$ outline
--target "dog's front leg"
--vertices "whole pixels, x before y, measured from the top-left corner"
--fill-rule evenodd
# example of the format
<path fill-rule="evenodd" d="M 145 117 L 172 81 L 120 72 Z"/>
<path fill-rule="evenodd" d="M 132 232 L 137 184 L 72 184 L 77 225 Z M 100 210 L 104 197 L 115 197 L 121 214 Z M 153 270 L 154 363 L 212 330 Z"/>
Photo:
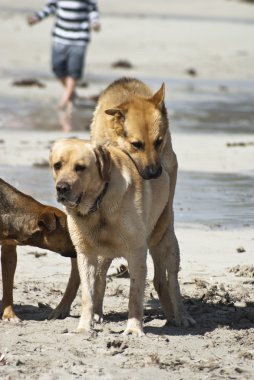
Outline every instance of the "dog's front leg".
<path fill-rule="evenodd" d="M 94 295 L 94 320 L 100 324 L 103 320 L 103 301 L 105 292 L 106 284 L 106 277 L 108 269 L 112 261 L 112 259 L 111 258 L 99 257 L 98 260 L 98 265 L 97 269 L 95 286 Z"/>
<path fill-rule="evenodd" d="M 1 250 L 1 255 L 2 277 L 3 290 L 2 309 L 3 312 L 2 319 L 6 321 L 20 321 L 20 318 L 17 317 L 13 309 L 13 292 L 14 278 L 17 262 L 17 254 L 15 245 L 11 245 L 3 244 Z"/>
<path fill-rule="evenodd" d="M 134 252 L 128 257 L 128 264 L 130 275 L 130 283 L 129 306 L 129 310 L 127 327 L 124 332 L 124 335 L 135 334 L 139 336 L 143 336 L 143 324 L 142 320 L 143 316 L 143 306 L 145 283 L 147 270 L 146 261 L 147 251 L 146 247 Z"/>
<path fill-rule="evenodd" d="M 97 265 L 97 258 L 91 255 L 87 255 L 79 252 L 77 255 L 79 272 L 81 283 L 82 303 L 82 307 L 81 314 L 78 326 L 76 332 L 89 332 L 93 326 L 94 304 L 94 290 L 95 280 Z"/>
<path fill-rule="evenodd" d="M 54 311 L 50 314 L 49 319 L 61 319 L 66 318 L 69 314 L 71 306 L 72 303 L 75 298 L 80 284 L 80 280 L 78 268 L 77 263 L 77 259 L 73 258 L 71 260 L 71 271 L 69 279 L 68 284 L 63 297 L 61 301 Z"/>

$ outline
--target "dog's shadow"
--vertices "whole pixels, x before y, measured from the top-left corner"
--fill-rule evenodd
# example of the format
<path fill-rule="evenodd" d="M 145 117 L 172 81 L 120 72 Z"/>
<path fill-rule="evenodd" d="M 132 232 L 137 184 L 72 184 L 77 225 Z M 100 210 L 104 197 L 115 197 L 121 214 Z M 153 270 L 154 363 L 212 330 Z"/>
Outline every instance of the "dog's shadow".
<path fill-rule="evenodd" d="M 184 304 L 187 311 L 196 322 L 195 326 L 187 328 L 181 327 L 177 327 L 172 324 L 165 324 L 160 327 L 154 326 L 149 326 L 149 323 L 156 319 L 159 319 L 165 322 L 165 317 L 161 308 L 158 300 L 152 299 L 148 301 L 146 307 L 144 315 L 144 332 L 159 335 L 201 335 L 214 330 L 219 327 L 226 327 L 233 330 L 249 329 L 254 327 L 254 302 L 248 302 L 245 307 L 236 306 L 232 303 L 228 302 L 209 303 L 199 298 L 184 297 Z"/>
<path fill-rule="evenodd" d="M 15 304 L 14 307 L 15 313 L 16 313 L 18 317 L 20 317 L 22 321 L 40 321 L 47 320 L 54 309 L 52 308 L 47 304 L 40 304 L 39 302 L 38 306 L 26 304 L 27 305 L 19 305 Z"/>
<path fill-rule="evenodd" d="M 254 327 L 254 303 L 249 302 L 245 307 L 238 307 L 226 302 L 214 303 L 209 303 L 199 298 L 190 298 L 184 297 L 185 308 L 191 316 L 196 321 L 196 325 L 192 327 L 176 327 L 173 320 L 172 323 L 167 323 L 162 309 L 160 303 L 157 299 L 151 299 L 147 301 L 144 310 L 144 332 L 156 335 L 167 335 L 171 336 L 186 335 L 201 335 L 214 330 L 218 327 L 227 327 L 232 330 L 249 329 Z M 104 321 L 114 323 L 126 321 L 128 316 L 126 312 L 122 312 L 114 313 L 112 312 L 105 315 Z"/>
<path fill-rule="evenodd" d="M 246 306 L 242 307 L 226 302 L 214 303 L 209 303 L 199 298 L 194 298 L 184 297 L 184 301 L 185 307 L 188 312 L 197 323 L 196 326 L 187 328 L 174 326 L 174 324 L 166 324 L 165 316 L 163 312 L 160 304 L 157 299 L 151 299 L 146 302 L 144 310 L 144 332 L 156 335 L 201 335 L 214 330 L 218 327 L 227 327 L 232 330 L 249 329 L 254 327 L 254 302 L 249 302 Z M 54 309 L 47 304 L 39 304 L 38 306 L 30 305 L 15 305 L 15 311 L 20 318 L 24 321 L 43 321 L 48 319 Z M 125 310 L 124 312 L 109 312 L 104 317 L 104 323 L 117 323 L 127 321 L 128 314 Z M 79 318 L 71 313 L 70 317 L 75 318 Z"/>

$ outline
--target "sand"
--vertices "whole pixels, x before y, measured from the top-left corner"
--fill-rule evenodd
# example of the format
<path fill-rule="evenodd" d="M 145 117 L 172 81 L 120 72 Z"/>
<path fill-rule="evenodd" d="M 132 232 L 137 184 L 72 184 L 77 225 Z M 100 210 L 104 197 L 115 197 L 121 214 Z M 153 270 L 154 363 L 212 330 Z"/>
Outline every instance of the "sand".
<path fill-rule="evenodd" d="M 253 265 L 254 237 L 252 225 L 241 210 L 251 211 L 253 198 L 245 199 L 253 187 L 253 123 L 245 115 L 252 112 L 254 79 L 253 64 L 254 53 L 253 38 L 254 6 L 240 1 L 214 0 L 187 0 L 129 1 L 105 0 L 100 3 L 102 14 L 102 31 L 94 36 L 88 52 L 85 79 L 90 86 L 79 88 L 79 94 L 86 97 L 98 94 L 110 81 L 123 75 L 131 75 L 145 80 L 156 90 L 163 80 L 166 84 L 166 100 L 170 116 L 173 144 L 179 160 L 179 179 L 176 197 L 176 231 L 181 251 L 181 269 L 179 276 L 185 306 L 198 323 L 195 328 L 184 329 L 165 325 L 165 319 L 152 284 L 153 270 L 151 259 L 148 257 L 148 275 L 145 295 L 144 338 L 122 336 L 127 317 L 129 279 L 115 276 L 122 260 L 116 260 L 110 269 L 105 300 L 105 319 L 102 325 L 96 325 L 97 336 L 88 340 L 85 336 L 73 334 L 80 311 L 80 292 L 76 297 L 69 317 L 64 320 L 47 321 L 50 311 L 58 304 L 65 289 L 70 269 L 69 260 L 52 253 L 29 247 L 19 247 L 14 293 L 15 309 L 24 321 L 17 323 L 0 323 L 0 374 L 3 379 L 152 379 L 252 379 L 254 375 L 253 359 L 254 319 Z M 24 0 L 22 4 L 1 0 L 0 20 L 2 32 L 0 70 L 0 175 L 15 186 L 42 201 L 56 204 L 52 180 L 47 166 L 49 150 L 52 141 L 65 136 L 86 137 L 93 105 L 88 109 L 78 108 L 77 125 L 70 131 L 59 125 L 60 116 L 55 108 L 62 89 L 50 72 L 49 55 L 52 18 L 31 29 L 25 23 L 25 16 L 45 3 L 38 0 Z M 237 201 L 228 204 L 225 215 L 215 206 L 216 220 L 203 206 L 219 199 L 226 202 L 233 190 Z M 36 77 L 46 88 L 12 86 L 13 80 Z M 113 69 L 110 65 L 120 59 L 126 60 L 133 64 L 133 69 Z M 240 186 L 234 178 L 249 178 L 248 189 Z M 224 125 L 220 124 L 220 117 L 228 104 L 232 107 L 226 115 Z M 193 204 L 196 193 L 203 194 L 200 206 Z M 184 175 L 191 179 L 183 192 L 181 188 Z M 195 215 L 196 208 L 203 215 L 202 224 Z M 229 120 L 240 129 L 227 129 Z M 219 189 L 213 179 L 222 178 Z M 212 178 L 211 182 L 202 182 L 199 178 Z M 188 69 L 193 69 L 196 76 L 188 75 Z M 188 222 L 187 214 L 192 214 L 192 223 Z M 84 117 L 84 124 L 77 126 Z"/>

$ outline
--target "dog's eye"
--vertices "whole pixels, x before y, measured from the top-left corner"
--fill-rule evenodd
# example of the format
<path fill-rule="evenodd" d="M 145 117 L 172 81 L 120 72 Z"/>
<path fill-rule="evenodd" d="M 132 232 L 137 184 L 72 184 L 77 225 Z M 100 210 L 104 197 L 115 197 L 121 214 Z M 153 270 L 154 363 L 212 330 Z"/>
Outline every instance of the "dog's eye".
<path fill-rule="evenodd" d="M 78 164 L 75 166 L 75 171 L 78 172 L 83 172 L 86 168 L 86 166 Z"/>
<path fill-rule="evenodd" d="M 135 142 L 131 142 L 131 145 L 137 149 L 140 150 L 144 150 L 144 144 L 142 142 L 138 141 L 133 141 Z"/>
<path fill-rule="evenodd" d="M 160 136 L 154 143 L 155 148 L 158 148 L 162 143 L 163 140 Z"/>
<path fill-rule="evenodd" d="M 54 164 L 54 169 L 55 171 L 59 171 L 60 170 L 62 166 L 61 162 L 58 162 Z"/>

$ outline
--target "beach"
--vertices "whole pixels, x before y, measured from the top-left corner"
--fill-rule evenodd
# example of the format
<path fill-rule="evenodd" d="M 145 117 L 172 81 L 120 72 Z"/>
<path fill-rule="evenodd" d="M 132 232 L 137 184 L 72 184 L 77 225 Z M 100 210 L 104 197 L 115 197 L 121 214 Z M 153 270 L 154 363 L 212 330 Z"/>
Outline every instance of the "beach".
<path fill-rule="evenodd" d="M 18 247 L 18 263 L 15 278 L 14 299 L 15 309 L 23 322 L 0 322 L 0 373 L 2 379 L 154 379 L 156 375 L 160 379 L 252 379 L 254 375 L 253 350 L 254 328 L 254 235 L 253 230 L 254 172 L 253 168 L 254 146 L 254 82 L 253 59 L 254 5 L 241 1 L 217 0 L 157 0 L 119 2 L 115 0 L 99 1 L 102 26 L 100 33 L 93 34 L 86 60 L 85 75 L 77 90 L 80 97 L 71 115 L 56 108 L 62 89 L 51 73 L 50 62 L 52 17 L 31 28 L 26 23 L 26 16 L 44 5 L 41 0 L 24 0 L 21 4 L 0 0 L 0 16 L 2 32 L 0 70 L 0 162 L 1 178 L 42 202 L 62 208 L 56 201 L 54 186 L 48 163 L 49 151 L 54 140 L 65 137 L 89 138 L 89 128 L 97 97 L 110 82 L 123 76 L 140 78 L 156 92 L 164 81 L 166 88 L 166 104 L 169 116 L 173 147 L 178 157 L 179 169 L 174 205 L 176 234 L 179 241 L 181 256 L 180 284 L 185 306 L 197 323 L 195 327 L 187 328 L 165 325 L 166 321 L 153 286 L 153 264 L 148 255 L 148 272 L 144 305 L 144 338 L 122 335 L 127 320 L 129 279 L 118 275 L 118 270 L 124 259 L 115 260 L 109 270 L 105 300 L 105 319 L 101 325 L 96 325 L 97 336 L 89 339 L 73 332 L 77 326 L 81 308 L 80 290 L 73 303 L 69 317 L 63 320 L 50 321 L 47 317 L 60 301 L 65 289 L 70 271 L 70 260 L 51 252 L 29 247 Z M 120 61 L 129 67 L 114 67 Z"/>

